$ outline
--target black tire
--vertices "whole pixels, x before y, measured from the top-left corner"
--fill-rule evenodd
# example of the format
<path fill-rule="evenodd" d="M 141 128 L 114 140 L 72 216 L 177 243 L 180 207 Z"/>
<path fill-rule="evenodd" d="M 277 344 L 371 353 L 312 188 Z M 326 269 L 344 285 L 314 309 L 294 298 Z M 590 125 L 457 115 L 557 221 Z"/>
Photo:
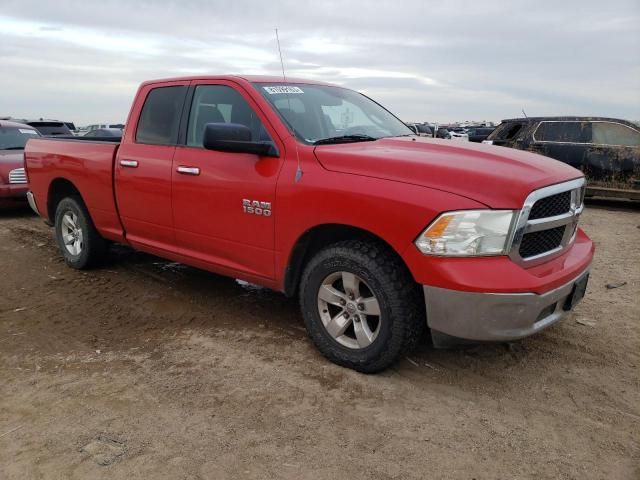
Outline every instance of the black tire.
<path fill-rule="evenodd" d="M 336 364 L 365 373 L 374 373 L 385 369 L 398 360 L 400 356 L 408 354 L 424 337 L 426 329 L 426 321 L 423 294 L 400 258 L 383 245 L 368 241 L 349 240 L 334 244 L 317 253 L 304 268 L 299 294 L 302 313 L 308 334 L 323 355 Z M 340 343 L 327 331 L 322 320 L 318 295 L 323 284 L 338 272 L 348 272 L 358 276 L 376 299 L 379 306 L 379 328 L 377 335 L 370 345 L 362 348 L 349 348 Z"/>
<path fill-rule="evenodd" d="M 106 256 L 108 250 L 109 242 L 100 236 L 95 227 L 81 198 L 77 196 L 65 198 L 59 202 L 56 208 L 55 219 L 55 233 L 58 246 L 67 264 L 76 269 L 86 269 L 100 265 Z M 80 230 L 82 235 L 79 253 L 75 254 L 68 249 L 63 238 L 63 220 L 66 215 L 74 215 L 76 219 L 76 223 Z"/>

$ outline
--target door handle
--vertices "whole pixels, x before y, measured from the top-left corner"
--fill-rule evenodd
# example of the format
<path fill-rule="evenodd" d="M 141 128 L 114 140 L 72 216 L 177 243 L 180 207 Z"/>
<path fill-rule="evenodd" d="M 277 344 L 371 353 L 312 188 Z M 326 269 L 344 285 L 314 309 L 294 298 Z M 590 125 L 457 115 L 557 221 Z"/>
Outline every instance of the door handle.
<path fill-rule="evenodd" d="M 135 168 L 139 167 L 138 166 L 138 161 L 132 160 L 128 160 L 124 159 L 119 162 L 122 167 Z"/>
<path fill-rule="evenodd" d="M 200 170 L 198 167 L 178 166 L 176 170 L 179 173 L 187 175 L 192 175 L 197 176 L 200 174 Z"/>

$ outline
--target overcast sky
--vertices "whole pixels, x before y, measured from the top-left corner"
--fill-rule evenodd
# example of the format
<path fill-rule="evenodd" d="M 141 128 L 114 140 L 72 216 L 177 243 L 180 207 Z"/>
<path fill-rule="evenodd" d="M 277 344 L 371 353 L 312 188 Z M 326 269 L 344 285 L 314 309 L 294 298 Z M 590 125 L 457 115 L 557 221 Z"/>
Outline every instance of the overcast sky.
<path fill-rule="evenodd" d="M 396 1 L 160 0 L 14 0 L 0 0 L 0 116 L 59 118 L 82 124 L 102 122 L 124 122 L 138 83 L 148 79 L 194 74 L 248 73 L 280 74 L 280 65 L 273 29 L 278 26 L 287 75 L 325 80 L 353 88 L 371 96 L 407 121 L 497 120 L 521 115 L 523 107 L 528 115 L 601 115 L 640 120 L 640 0 L 525 1 L 487 0 L 461 1 Z"/>

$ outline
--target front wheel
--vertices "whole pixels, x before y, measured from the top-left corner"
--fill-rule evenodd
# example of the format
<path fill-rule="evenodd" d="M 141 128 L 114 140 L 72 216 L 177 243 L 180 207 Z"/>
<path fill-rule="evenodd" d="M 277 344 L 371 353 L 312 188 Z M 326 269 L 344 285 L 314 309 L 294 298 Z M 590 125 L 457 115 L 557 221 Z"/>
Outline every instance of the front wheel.
<path fill-rule="evenodd" d="M 383 246 L 373 242 L 357 241 L 344 241 L 331 246 L 319 252 L 308 264 L 303 274 L 300 291 L 301 307 L 307 330 L 313 342 L 324 355 L 334 363 L 366 373 L 378 372 L 388 367 L 402 355 L 409 353 L 427 329 L 421 293 L 407 269 L 398 257 Z"/>
<path fill-rule="evenodd" d="M 56 209 L 55 220 L 55 230 L 58 246 L 67 264 L 75 269 L 85 269 L 98 265 L 104 258 L 108 249 L 108 242 L 99 235 L 82 200 L 78 197 L 68 197 L 60 201 Z"/>

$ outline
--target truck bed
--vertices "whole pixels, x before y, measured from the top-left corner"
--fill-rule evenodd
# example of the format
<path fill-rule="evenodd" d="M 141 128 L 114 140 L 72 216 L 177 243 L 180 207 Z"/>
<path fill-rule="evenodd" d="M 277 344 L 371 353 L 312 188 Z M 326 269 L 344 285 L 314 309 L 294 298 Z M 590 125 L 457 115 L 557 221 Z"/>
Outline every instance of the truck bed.
<path fill-rule="evenodd" d="M 52 185 L 56 182 L 65 182 L 80 192 L 91 192 L 91 195 L 81 195 L 101 235 L 115 241 L 122 241 L 123 231 L 118 215 L 113 190 L 113 171 L 115 158 L 120 144 L 111 140 L 84 139 L 80 137 L 58 138 L 41 138 L 28 140 L 25 150 L 25 162 L 31 190 L 34 195 L 37 206 L 42 216 L 50 222 L 54 221 L 55 212 L 51 211 L 48 206 L 50 202 L 49 193 Z"/>

